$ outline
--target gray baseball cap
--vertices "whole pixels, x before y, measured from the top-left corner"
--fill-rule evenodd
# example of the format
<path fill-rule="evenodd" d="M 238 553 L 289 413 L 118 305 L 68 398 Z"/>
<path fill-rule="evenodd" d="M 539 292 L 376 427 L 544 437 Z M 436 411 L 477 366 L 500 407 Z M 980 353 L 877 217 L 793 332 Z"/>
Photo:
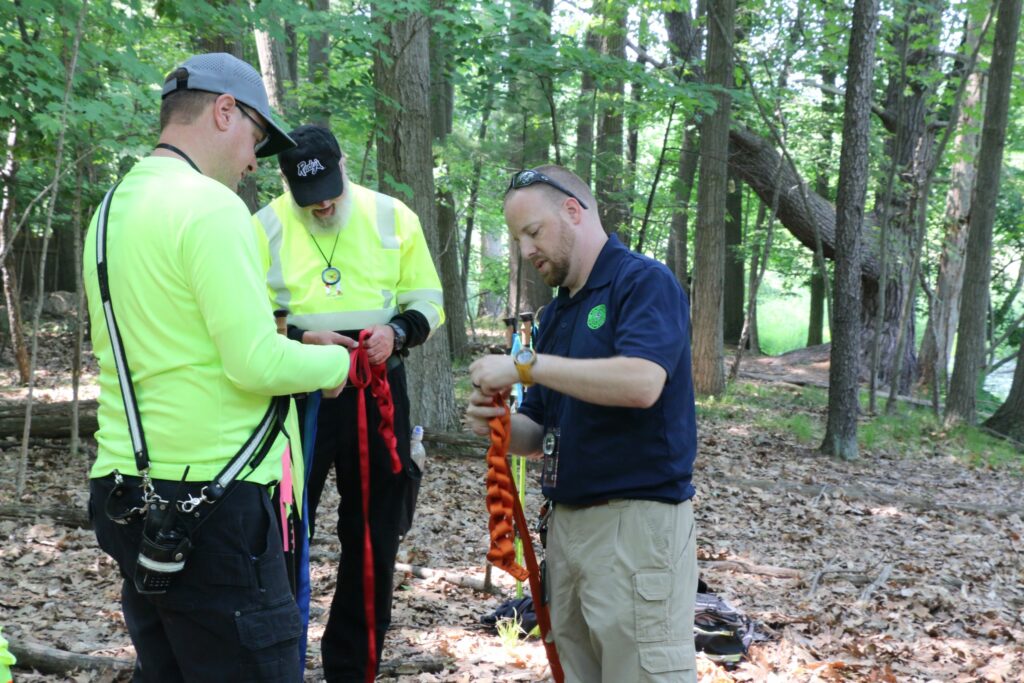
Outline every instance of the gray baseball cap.
<path fill-rule="evenodd" d="M 257 158 L 272 156 L 295 146 L 294 140 L 274 121 L 265 88 L 259 72 L 246 62 L 228 53 L 206 53 L 191 57 L 173 71 L 163 85 L 162 99 L 179 90 L 197 90 L 220 94 L 230 94 L 239 102 L 258 112 L 267 123 L 270 140 L 256 154 Z"/>

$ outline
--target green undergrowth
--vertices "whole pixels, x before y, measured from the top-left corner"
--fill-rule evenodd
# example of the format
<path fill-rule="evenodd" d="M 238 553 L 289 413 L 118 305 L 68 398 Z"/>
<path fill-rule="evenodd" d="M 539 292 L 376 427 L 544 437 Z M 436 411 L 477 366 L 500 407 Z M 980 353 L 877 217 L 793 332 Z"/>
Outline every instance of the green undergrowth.
<path fill-rule="evenodd" d="M 873 416 L 867 414 L 866 391 L 862 396 L 862 416 L 857 430 L 862 459 L 877 453 L 896 454 L 907 458 L 953 457 L 971 466 L 1007 469 L 1024 473 L 1024 453 L 1012 444 L 975 427 L 961 426 L 947 429 L 929 408 L 900 404 L 893 415 L 880 414 Z M 803 445 L 816 447 L 824 437 L 828 397 L 826 389 L 739 381 L 729 384 L 723 396 L 698 399 L 698 416 L 702 430 L 715 429 L 717 425 L 735 425 L 745 423 L 768 435 L 774 434 L 790 438 Z M 880 396 L 878 402 L 879 411 L 884 411 L 885 400 Z"/>

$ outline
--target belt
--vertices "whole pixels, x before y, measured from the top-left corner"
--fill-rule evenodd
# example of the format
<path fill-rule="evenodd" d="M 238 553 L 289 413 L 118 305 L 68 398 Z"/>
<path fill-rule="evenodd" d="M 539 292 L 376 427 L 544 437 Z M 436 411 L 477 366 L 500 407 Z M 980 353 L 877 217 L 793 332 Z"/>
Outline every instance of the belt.
<path fill-rule="evenodd" d="M 611 500 L 599 500 L 591 502 L 580 504 L 556 503 L 555 507 L 562 507 L 573 511 L 586 509 L 608 505 Z"/>

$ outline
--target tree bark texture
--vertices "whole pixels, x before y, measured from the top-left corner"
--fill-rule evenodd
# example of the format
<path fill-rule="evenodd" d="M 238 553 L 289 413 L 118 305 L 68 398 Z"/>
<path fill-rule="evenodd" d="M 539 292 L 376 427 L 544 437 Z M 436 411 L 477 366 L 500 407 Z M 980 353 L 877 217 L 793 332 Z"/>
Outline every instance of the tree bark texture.
<path fill-rule="evenodd" d="M 441 246 L 437 228 L 429 100 L 430 79 L 429 56 L 430 20 L 420 12 L 381 22 L 379 29 L 388 41 L 380 43 L 374 57 L 374 83 L 381 96 L 377 99 L 376 113 L 380 128 L 377 143 L 377 163 L 382 191 L 406 200 L 420 219 L 436 268 L 441 272 Z M 453 427 L 457 421 L 448 339 L 445 333 L 433 335 L 427 343 L 413 350 L 406 363 L 413 424 L 433 425 L 437 429 Z M 395 186 L 390 185 L 390 179 L 412 188 L 412 197 L 407 197 Z"/>
<path fill-rule="evenodd" d="M 725 258 L 723 301 L 723 340 L 725 344 L 735 345 L 739 343 L 744 324 L 745 290 L 744 272 L 745 268 L 745 258 L 743 252 L 742 200 L 743 192 L 742 181 L 730 171 L 728 179 L 726 205 L 725 238 L 726 249 Z"/>
<path fill-rule="evenodd" d="M 869 141 L 875 43 L 877 32 L 878 0 L 855 0 L 847 68 L 843 135 L 837 193 L 835 275 L 832 344 L 830 362 L 828 415 L 822 452 L 848 460 L 858 456 L 857 429 L 859 382 L 861 359 L 861 242 L 864 219 L 864 203 L 868 178 Z"/>
<path fill-rule="evenodd" d="M 957 331 L 957 345 L 953 372 L 946 404 L 946 421 L 974 423 L 976 416 L 976 396 L 978 380 L 984 357 L 986 338 L 986 322 L 990 299 L 990 274 L 993 242 L 992 231 L 996 210 L 1008 117 L 1009 103 L 1021 13 L 1021 0 L 1001 0 L 999 5 L 977 170 L 969 223 L 962 300 L 969 303 L 962 308 Z"/>
<path fill-rule="evenodd" d="M 595 183 L 594 187 L 600 219 L 605 230 L 609 234 L 618 233 L 624 244 L 629 244 L 629 235 L 624 232 L 627 228 L 628 206 L 624 198 L 624 115 L 624 82 L 622 78 L 606 78 L 600 84 L 601 94 L 598 105 L 598 128 L 594 169 Z M 627 11 L 626 5 L 610 0 L 603 0 L 602 7 L 604 22 L 602 51 L 608 58 L 624 60 Z"/>
<path fill-rule="evenodd" d="M 592 71 L 585 68 L 581 73 L 580 95 L 577 105 L 577 123 L 575 169 L 576 174 L 587 184 L 591 184 L 594 152 L 594 130 L 596 103 L 596 79 Z M 592 57 L 600 52 L 600 35 L 590 28 L 585 35 L 584 48 L 588 56 Z"/>
<path fill-rule="evenodd" d="M 816 264 L 814 264 L 812 274 L 809 281 L 810 300 L 809 307 L 809 318 L 807 342 L 806 346 L 815 346 L 823 343 L 824 308 L 825 288 L 824 276 Z"/>
<path fill-rule="evenodd" d="M 18 368 L 20 384 L 24 385 L 28 383 L 30 374 L 28 353 L 25 343 L 21 323 L 21 302 L 16 271 L 8 242 L 11 238 L 13 224 L 15 200 L 15 180 L 18 170 L 18 163 L 15 157 L 15 150 L 18 139 L 18 132 L 16 124 L 12 123 L 6 137 L 6 157 L 0 173 L 3 182 L 0 188 L 0 244 L 0 254 L 8 254 L 0 262 L 0 279 L 3 289 L 9 337 L 13 355 Z"/>
<path fill-rule="evenodd" d="M 688 239 L 689 204 L 699 160 L 698 129 L 692 116 L 684 122 L 678 164 L 678 172 L 674 188 L 675 207 L 672 214 L 667 262 L 686 292 L 690 294 Z M 701 71 L 699 63 L 703 32 L 695 30 L 690 12 L 669 11 L 664 14 L 671 49 L 677 62 L 681 65 L 677 71 L 681 79 L 695 80 Z M 699 0 L 696 7 L 697 16 L 703 17 L 705 12 L 705 0 Z"/>
<path fill-rule="evenodd" d="M 695 268 L 693 307 L 693 374 L 695 391 L 702 395 L 720 395 L 725 389 L 723 358 L 723 282 L 725 263 L 725 223 L 731 96 L 728 91 L 732 84 L 735 0 L 713 0 L 708 6 L 707 82 L 721 88 L 715 92 L 716 110 L 705 116 L 701 133 L 701 154 L 695 246 Z"/>
<path fill-rule="evenodd" d="M 1024 441 L 1024 341 L 1023 339 L 1018 351 L 1015 370 L 1009 395 L 1005 401 L 989 419 L 985 421 L 984 426 L 1019 441 Z"/>
<path fill-rule="evenodd" d="M 450 185 L 450 179 L 446 177 L 437 193 L 437 221 L 440 246 L 440 269 L 447 321 L 445 331 L 447 335 L 452 358 L 468 358 L 467 311 L 459 251 L 460 243 L 455 198 Z M 430 58 L 430 101 L 432 134 L 440 150 L 444 149 L 445 140 L 452 130 L 454 106 L 454 89 L 450 80 L 448 50 L 443 40 L 432 29 L 429 42 Z M 442 168 L 447 177 L 448 169 L 442 151 L 434 164 Z M 433 10 L 445 10 L 446 0 L 432 0 Z"/>
<path fill-rule="evenodd" d="M 439 272 L 442 282 L 447 320 L 445 326 L 452 358 L 468 358 L 469 352 L 466 315 L 467 310 L 461 275 L 458 250 L 459 238 L 454 194 L 448 189 L 438 192 L 437 203 L 437 215 L 440 246 L 440 256 L 441 268 Z"/>
<path fill-rule="evenodd" d="M 935 298 L 931 316 L 929 316 L 919 355 L 920 382 L 929 386 L 936 381 L 940 382 L 940 389 L 945 390 L 954 335 L 959 320 L 968 225 L 980 137 L 978 114 L 984 100 L 984 77 L 979 70 L 969 75 L 959 119 L 956 123 L 958 132 L 953 144 L 958 153 L 951 166 L 943 223 L 944 236 L 935 289 Z M 969 23 L 961 51 L 970 55 L 980 38 L 980 26 Z"/>
<path fill-rule="evenodd" d="M 308 79 L 311 83 L 319 87 L 324 86 L 329 79 L 329 35 L 325 30 L 309 34 L 307 56 Z M 310 119 L 313 123 L 324 126 L 329 128 L 331 112 L 330 107 L 326 100 L 316 99 Z M 329 0 L 312 0 L 312 7 L 317 11 L 326 14 L 329 10 Z"/>
<path fill-rule="evenodd" d="M 670 232 L 671 257 L 669 265 L 688 294 L 690 293 L 690 268 L 688 262 L 688 248 L 690 201 L 699 161 L 699 145 L 697 128 L 688 120 L 685 130 L 682 146 L 679 153 L 678 173 L 674 185 L 675 207 L 672 214 Z"/>
<path fill-rule="evenodd" d="M 280 41 L 264 29 L 255 29 L 254 34 L 257 50 L 260 70 L 271 108 L 280 118 L 285 118 L 285 84 L 287 65 L 285 50 Z"/>
<path fill-rule="evenodd" d="M 818 170 L 815 180 L 815 192 L 820 196 L 827 199 L 831 198 L 829 178 L 832 167 L 831 162 L 833 151 L 833 132 L 830 124 L 836 111 L 835 96 L 832 92 L 822 92 L 821 112 L 826 122 L 822 127 L 820 152 L 817 166 Z M 825 292 L 825 278 L 827 274 L 822 272 L 819 264 L 815 263 L 809 281 L 809 292 L 810 296 L 807 346 L 816 346 L 823 343 L 823 336 Z M 834 87 L 836 74 L 829 66 L 822 70 L 821 77 L 824 84 Z"/>

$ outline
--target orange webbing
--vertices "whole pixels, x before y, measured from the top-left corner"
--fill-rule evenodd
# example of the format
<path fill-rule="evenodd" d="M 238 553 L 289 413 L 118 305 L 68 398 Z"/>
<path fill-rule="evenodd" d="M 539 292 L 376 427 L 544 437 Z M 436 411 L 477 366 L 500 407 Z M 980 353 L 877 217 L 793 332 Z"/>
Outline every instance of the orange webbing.
<path fill-rule="evenodd" d="M 504 413 L 489 420 L 491 445 L 488 450 L 487 501 L 491 539 L 491 547 L 487 555 L 488 560 L 520 581 L 529 579 L 535 614 L 554 680 L 558 683 L 565 681 L 554 641 L 548 639 L 551 628 L 547 603 L 541 599 L 543 595 L 540 573 L 529 530 L 507 459 L 508 450 L 511 433 L 509 410 L 499 394 L 494 400 L 494 406 L 504 408 Z M 515 562 L 514 543 L 517 528 L 522 542 L 527 569 Z"/>
<path fill-rule="evenodd" d="M 486 502 L 489 515 L 489 527 L 491 539 L 491 545 L 487 555 L 488 561 L 520 581 L 528 579 L 528 570 L 515 561 L 514 541 L 515 537 L 514 514 L 515 488 L 507 458 L 510 436 L 510 418 L 508 410 L 501 398 L 496 396 L 495 405 L 505 408 L 503 415 L 491 419 L 489 423 L 491 429 L 490 438 L 491 444 L 487 454 L 488 471 L 486 480 L 487 492 Z"/>

